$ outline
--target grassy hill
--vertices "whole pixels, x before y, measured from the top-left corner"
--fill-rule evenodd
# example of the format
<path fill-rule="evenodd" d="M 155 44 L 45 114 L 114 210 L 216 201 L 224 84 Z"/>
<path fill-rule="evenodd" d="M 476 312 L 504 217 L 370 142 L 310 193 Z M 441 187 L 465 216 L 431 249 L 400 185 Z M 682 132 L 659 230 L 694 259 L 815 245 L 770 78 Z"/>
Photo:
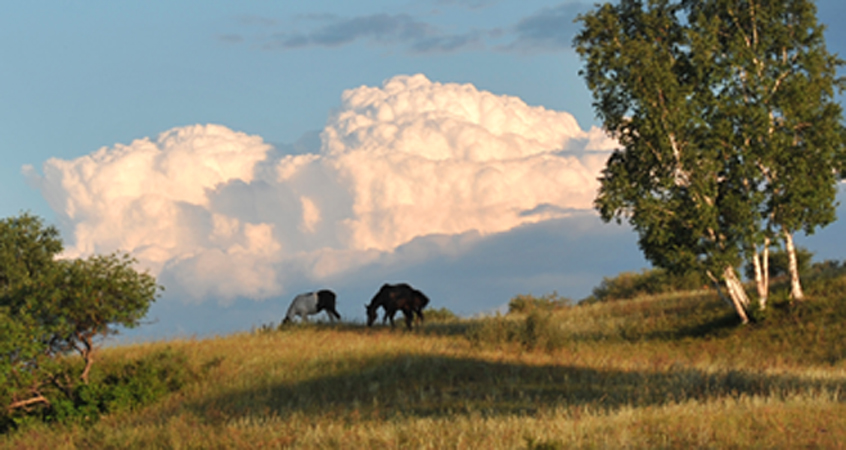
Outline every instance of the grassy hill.
<path fill-rule="evenodd" d="M 541 302 L 518 313 L 473 320 L 432 320 L 416 331 L 347 324 L 334 326 L 322 324 L 269 328 L 213 339 L 160 342 L 103 349 L 98 356 L 101 370 L 134 361 L 179 360 L 164 369 L 185 372 L 184 382 L 152 405 L 115 411 L 88 423 L 30 423 L 0 438 L 0 445 L 9 448 L 502 448 L 839 448 L 846 440 L 846 280 L 841 272 L 807 282 L 808 302 L 791 305 L 777 289 L 772 306 L 751 325 L 739 326 L 732 311 L 711 291 L 672 293 L 574 306 Z"/>

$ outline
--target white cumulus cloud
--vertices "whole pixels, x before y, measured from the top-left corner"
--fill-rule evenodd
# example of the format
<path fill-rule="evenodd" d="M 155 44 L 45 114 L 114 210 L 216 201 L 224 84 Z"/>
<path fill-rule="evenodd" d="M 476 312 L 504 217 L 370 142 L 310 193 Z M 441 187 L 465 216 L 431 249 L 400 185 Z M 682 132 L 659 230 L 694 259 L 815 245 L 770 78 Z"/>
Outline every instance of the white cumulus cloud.
<path fill-rule="evenodd" d="M 66 254 L 73 257 L 119 249 L 131 252 L 171 289 L 197 302 L 213 297 L 225 302 L 240 297 L 261 299 L 283 294 L 292 279 L 319 279 L 370 264 L 417 238 L 433 235 L 491 234 L 589 209 L 599 184 L 596 179 L 613 143 L 600 129 L 582 130 L 571 114 L 526 105 L 521 99 L 478 90 L 470 84 L 438 83 L 419 75 L 393 77 L 379 87 L 364 86 L 343 92 L 341 105 L 329 118 L 322 134 L 319 152 L 293 155 L 282 154 L 258 137 L 214 125 L 174 128 L 156 137 L 113 146 L 73 160 L 49 159 L 43 166 L 43 176 L 27 169 L 28 178 L 37 185 L 72 234 Z"/>

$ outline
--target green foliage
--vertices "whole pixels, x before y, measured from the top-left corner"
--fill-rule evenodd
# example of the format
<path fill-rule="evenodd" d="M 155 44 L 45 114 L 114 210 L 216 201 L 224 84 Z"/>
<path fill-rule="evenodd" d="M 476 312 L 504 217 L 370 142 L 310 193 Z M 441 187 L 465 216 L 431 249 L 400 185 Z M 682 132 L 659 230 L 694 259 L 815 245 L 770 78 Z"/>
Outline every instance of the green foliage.
<path fill-rule="evenodd" d="M 52 334 L 50 344 L 55 353 L 77 351 L 90 363 L 90 353 L 93 349 L 95 337 L 116 334 L 118 326 L 134 328 L 146 314 L 160 288 L 153 277 L 147 273 L 140 273 L 134 269 L 135 259 L 126 254 L 115 253 L 110 255 L 94 255 L 86 259 L 57 261 L 58 268 L 51 284 L 53 292 L 48 301 L 42 301 L 35 310 L 38 317 Z M 84 381 L 87 377 L 91 365 L 87 364 L 82 375 Z"/>
<path fill-rule="evenodd" d="M 62 416 L 72 403 L 74 410 L 98 395 L 97 387 L 75 386 L 76 377 L 56 362 L 70 351 L 78 351 L 85 363 L 79 378 L 87 385 L 93 361 L 91 355 L 97 337 L 116 333 L 119 326 L 130 328 L 138 325 L 160 289 L 151 275 L 134 270 L 135 260 L 126 254 L 95 255 L 86 259 L 64 260 L 55 258 L 62 248 L 57 229 L 45 226 L 39 218 L 24 214 L 19 217 L 0 220 L 0 343 L 0 407 L 4 413 L 0 426 L 4 427 L 28 414 L 43 414 L 48 409 Z M 88 411 L 83 416 L 94 414 Z"/>
<path fill-rule="evenodd" d="M 40 297 L 28 294 L 49 288 L 49 279 L 55 271 L 55 256 L 63 249 L 55 227 L 45 227 L 39 218 L 24 214 L 19 217 L 0 220 L 0 403 L 1 410 L 19 409 L 12 414 L 4 414 L 0 424 L 0 428 L 7 426 L 10 420 L 17 420 L 24 412 L 37 411 L 49 402 L 43 394 L 43 385 L 54 376 L 55 367 L 48 351 L 51 334 L 34 310 L 39 306 Z"/>
<path fill-rule="evenodd" d="M 54 361 L 46 355 L 46 344 L 36 339 L 32 339 L 31 331 L 34 326 L 28 317 L 13 317 L 8 314 L 8 307 L 0 307 L 0 432 L 21 420 L 29 413 L 37 413 L 46 406 L 43 388 L 44 382 L 56 373 L 56 366 Z M 13 405 L 20 405 L 10 409 L 8 408 Z"/>
<path fill-rule="evenodd" d="M 612 153 L 600 179 L 600 189 L 594 204 L 605 221 L 626 219 L 638 234 L 638 243 L 646 258 L 658 267 L 681 272 L 697 269 L 724 276 L 736 304 L 742 303 L 742 290 L 736 285 L 734 271 L 742 258 L 779 234 L 787 240 L 798 229 L 808 233 L 833 221 L 838 167 L 842 167 L 846 145 L 841 106 L 835 102 L 834 91 L 846 83 L 835 71 L 844 63 L 826 50 L 822 26 L 817 23 L 815 5 L 809 0 L 758 2 L 663 0 L 622 0 L 602 5 L 578 18 L 585 25 L 573 43 L 585 62 L 583 74 L 594 97 L 594 109 L 608 131 L 624 147 Z"/>
<path fill-rule="evenodd" d="M 18 217 L 8 218 L 0 220 L 0 306 L 10 306 L 13 313 L 17 313 L 23 305 L 19 303 L 22 299 L 12 294 L 19 289 L 33 285 L 39 285 L 43 276 L 50 273 L 54 265 L 54 258 L 63 250 L 58 230 L 52 226 L 45 227 L 41 219 L 25 213 Z"/>
<path fill-rule="evenodd" d="M 789 266 L 788 253 L 782 249 L 769 253 L 769 264 L 768 266 L 770 279 L 775 279 L 780 277 L 789 276 Z M 811 267 L 811 263 L 814 253 L 805 248 L 797 247 L 796 254 L 798 270 L 800 274 L 807 274 Z M 744 274 L 747 279 L 754 280 L 755 274 L 753 265 L 749 263 L 744 266 Z"/>
<path fill-rule="evenodd" d="M 198 380 L 201 371 L 190 365 L 187 357 L 182 353 L 167 348 L 132 361 L 123 361 L 105 366 L 88 384 L 80 385 L 68 394 L 60 396 L 51 403 L 51 407 L 43 411 L 41 419 L 47 422 L 89 424 L 96 422 L 101 415 L 115 412 L 135 410 L 156 401 L 169 393 L 176 392 L 188 383 Z"/>
<path fill-rule="evenodd" d="M 600 285 L 594 288 L 590 297 L 582 300 L 582 304 L 628 299 L 646 295 L 653 295 L 670 292 L 687 291 L 701 289 L 707 285 L 708 281 L 701 273 L 693 271 L 679 274 L 670 272 L 663 269 L 654 269 L 644 270 L 640 273 L 634 272 L 623 272 L 614 277 L 604 277 Z"/>
<path fill-rule="evenodd" d="M 438 309 L 430 308 L 424 309 L 424 315 L 426 322 L 440 323 L 443 322 L 451 322 L 459 320 L 459 319 L 452 311 L 445 307 L 442 307 Z"/>
<path fill-rule="evenodd" d="M 547 294 L 540 297 L 535 297 L 531 295 L 517 295 L 510 300 L 508 306 L 508 313 L 528 313 L 535 310 L 550 311 L 561 308 L 567 307 L 572 305 L 572 300 L 568 298 L 559 296 L 556 291 L 551 294 Z"/>

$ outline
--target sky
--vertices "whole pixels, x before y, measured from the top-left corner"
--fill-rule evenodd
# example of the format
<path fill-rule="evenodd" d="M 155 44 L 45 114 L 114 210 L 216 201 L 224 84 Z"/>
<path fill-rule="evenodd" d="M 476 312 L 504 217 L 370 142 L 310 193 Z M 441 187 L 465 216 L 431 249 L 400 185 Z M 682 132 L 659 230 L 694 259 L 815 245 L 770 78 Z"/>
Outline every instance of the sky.
<path fill-rule="evenodd" d="M 535 0 L 282 1 L 72 2 L 34 0 L 7 5 L 0 19 L 0 156 L 0 213 L 4 218 L 27 211 L 60 228 L 68 258 L 119 250 L 130 252 L 165 288 L 140 328 L 124 334 L 137 340 L 226 334 L 280 321 L 295 294 L 328 287 L 338 293 L 338 308 L 345 320 L 364 321 L 364 306 L 384 282 L 409 282 L 432 298 L 431 306 L 469 316 L 501 310 L 514 295 L 555 293 L 576 300 L 586 297 L 604 277 L 648 267 L 628 226 L 602 223 L 591 208 L 599 171 L 614 145 L 599 128 L 585 82 L 578 74 L 582 64 L 571 47 L 576 15 L 591 8 L 592 2 Z M 797 241 L 823 259 L 844 259 L 846 228 L 842 220 Z M 818 1 L 820 22 L 846 16 L 846 2 Z M 846 55 L 846 31 L 832 27 L 825 32 L 830 51 Z M 841 185 L 839 201 L 846 204 L 846 189 Z"/>

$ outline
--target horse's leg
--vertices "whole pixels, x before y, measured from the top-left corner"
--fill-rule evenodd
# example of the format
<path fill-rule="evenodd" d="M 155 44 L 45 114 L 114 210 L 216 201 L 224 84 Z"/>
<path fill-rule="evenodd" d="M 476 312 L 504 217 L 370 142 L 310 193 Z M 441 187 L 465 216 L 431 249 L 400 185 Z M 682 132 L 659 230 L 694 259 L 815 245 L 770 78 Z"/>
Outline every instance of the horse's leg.
<path fill-rule="evenodd" d="M 341 320 L 341 316 L 339 314 L 335 309 L 331 307 L 328 307 L 324 309 L 326 311 L 327 315 L 332 323 L 337 319 L 337 320 Z"/>
<path fill-rule="evenodd" d="M 407 325 L 408 330 L 412 330 L 412 324 L 414 316 L 414 311 L 411 309 L 403 309 L 403 313 L 405 317 L 406 327 Z"/>
<path fill-rule="evenodd" d="M 396 313 L 396 310 L 392 310 L 388 311 L 386 308 L 385 316 L 389 318 L 391 326 L 393 329 L 395 326 L 394 317 Z"/>

